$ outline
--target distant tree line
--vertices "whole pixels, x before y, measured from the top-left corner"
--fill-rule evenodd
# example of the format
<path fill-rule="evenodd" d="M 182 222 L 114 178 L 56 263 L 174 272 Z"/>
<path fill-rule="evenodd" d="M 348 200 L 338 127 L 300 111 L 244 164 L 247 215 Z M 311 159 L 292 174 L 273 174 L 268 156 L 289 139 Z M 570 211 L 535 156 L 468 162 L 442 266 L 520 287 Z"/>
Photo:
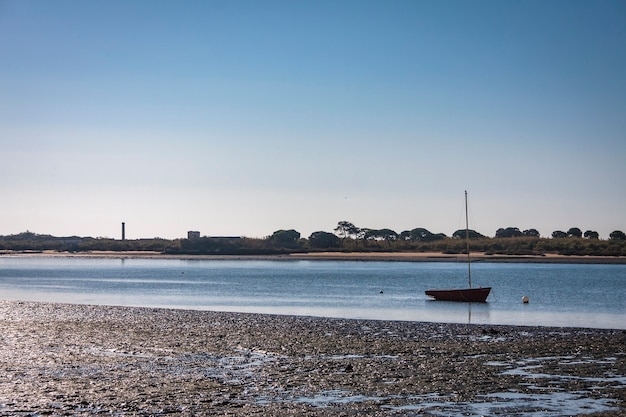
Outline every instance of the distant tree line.
<path fill-rule="evenodd" d="M 469 234 L 471 251 L 497 255 L 542 255 L 551 253 L 569 255 L 626 256 L 626 234 L 619 230 L 612 231 L 607 240 L 600 240 L 597 232 L 590 230 L 584 231 L 574 226 L 566 232 L 557 230 L 552 233 L 550 238 L 542 238 L 536 229 L 521 230 L 516 227 L 499 228 L 492 239 L 474 230 L 457 230 L 449 237 L 442 233 L 433 233 L 424 228 L 416 228 L 398 233 L 388 228 L 378 229 L 358 227 L 347 221 L 340 221 L 332 232 L 320 231 L 313 232 L 307 239 L 294 229 L 282 229 L 265 238 L 225 237 L 207 237 L 169 240 L 160 238 L 128 240 L 71 236 L 59 237 L 38 234 L 28 231 L 16 235 L 0 236 L 0 251 L 47 251 L 70 252 L 107 251 L 152 251 L 169 254 L 256 255 L 323 251 L 370 252 L 382 251 L 401 252 L 419 252 L 462 253 L 466 251 L 465 236 Z"/>
<path fill-rule="evenodd" d="M 75 252 L 98 251 L 152 251 L 163 252 L 172 241 L 160 238 L 129 240 L 118 240 L 110 238 L 99 238 L 74 236 L 66 237 L 58 237 L 26 231 L 15 235 L 0 236 L 0 250 L 27 251 L 44 251 Z"/>
<path fill-rule="evenodd" d="M 347 221 L 340 221 L 334 231 L 339 240 L 334 242 L 334 247 L 341 250 L 364 251 L 384 250 L 453 253 L 462 253 L 466 251 L 465 237 L 470 236 L 470 250 L 495 255 L 543 255 L 549 253 L 569 255 L 626 256 L 626 235 L 620 230 L 611 232 L 608 240 L 600 240 L 598 232 L 590 230 L 583 232 L 577 227 L 570 228 L 567 232 L 558 231 L 552 232 L 552 238 L 542 238 L 536 229 L 521 230 L 516 227 L 499 228 L 493 239 L 473 230 L 459 229 L 449 237 L 442 233 L 432 233 L 423 227 L 397 233 L 389 229 L 376 229 L 360 228 Z M 317 232 L 309 238 L 310 247 L 315 247 L 314 240 L 321 232 Z"/>

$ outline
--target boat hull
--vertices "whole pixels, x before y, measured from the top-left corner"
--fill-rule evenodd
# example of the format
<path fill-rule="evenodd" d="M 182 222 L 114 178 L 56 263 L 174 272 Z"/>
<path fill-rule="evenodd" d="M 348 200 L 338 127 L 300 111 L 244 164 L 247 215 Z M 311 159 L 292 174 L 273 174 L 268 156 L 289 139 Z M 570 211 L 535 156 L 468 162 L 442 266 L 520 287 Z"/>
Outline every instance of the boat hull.
<path fill-rule="evenodd" d="M 441 301 L 473 302 L 477 302 L 484 303 L 489 295 L 492 287 L 480 287 L 478 288 L 452 289 L 432 289 L 425 291 L 426 295 L 436 300 Z"/>

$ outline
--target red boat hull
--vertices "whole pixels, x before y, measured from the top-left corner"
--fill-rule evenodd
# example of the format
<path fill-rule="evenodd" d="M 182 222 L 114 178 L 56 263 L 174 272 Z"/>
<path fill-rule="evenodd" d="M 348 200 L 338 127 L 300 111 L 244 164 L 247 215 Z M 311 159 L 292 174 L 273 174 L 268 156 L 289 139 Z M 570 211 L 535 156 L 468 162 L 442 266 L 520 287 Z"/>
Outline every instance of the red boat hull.
<path fill-rule="evenodd" d="M 425 291 L 426 295 L 440 301 L 449 301 L 472 302 L 476 302 L 485 303 L 492 287 L 480 287 L 478 288 L 454 289 L 433 289 Z"/>

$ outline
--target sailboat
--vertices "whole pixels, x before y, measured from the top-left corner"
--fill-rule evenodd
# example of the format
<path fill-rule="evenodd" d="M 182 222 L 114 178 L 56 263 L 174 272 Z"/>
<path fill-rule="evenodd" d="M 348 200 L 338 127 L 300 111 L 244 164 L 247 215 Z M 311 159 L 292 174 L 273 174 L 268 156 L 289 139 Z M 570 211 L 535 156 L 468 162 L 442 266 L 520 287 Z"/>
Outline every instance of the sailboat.
<path fill-rule="evenodd" d="M 465 207 L 466 229 L 466 248 L 467 256 L 468 276 L 469 288 L 449 289 L 430 289 L 425 291 L 426 295 L 436 300 L 443 301 L 477 302 L 485 302 L 491 291 L 491 287 L 482 287 L 472 288 L 469 237 L 468 211 L 467 196 L 467 191 L 465 191 Z"/>

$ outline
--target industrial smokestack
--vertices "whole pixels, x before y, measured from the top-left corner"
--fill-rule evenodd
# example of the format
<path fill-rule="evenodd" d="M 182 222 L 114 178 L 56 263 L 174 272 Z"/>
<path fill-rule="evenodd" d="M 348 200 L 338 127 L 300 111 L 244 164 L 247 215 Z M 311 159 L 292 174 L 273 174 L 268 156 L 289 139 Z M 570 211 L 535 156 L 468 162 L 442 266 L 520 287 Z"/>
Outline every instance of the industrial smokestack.
<path fill-rule="evenodd" d="M 125 222 L 122 222 L 122 241 L 126 240 L 125 239 Z"/>

